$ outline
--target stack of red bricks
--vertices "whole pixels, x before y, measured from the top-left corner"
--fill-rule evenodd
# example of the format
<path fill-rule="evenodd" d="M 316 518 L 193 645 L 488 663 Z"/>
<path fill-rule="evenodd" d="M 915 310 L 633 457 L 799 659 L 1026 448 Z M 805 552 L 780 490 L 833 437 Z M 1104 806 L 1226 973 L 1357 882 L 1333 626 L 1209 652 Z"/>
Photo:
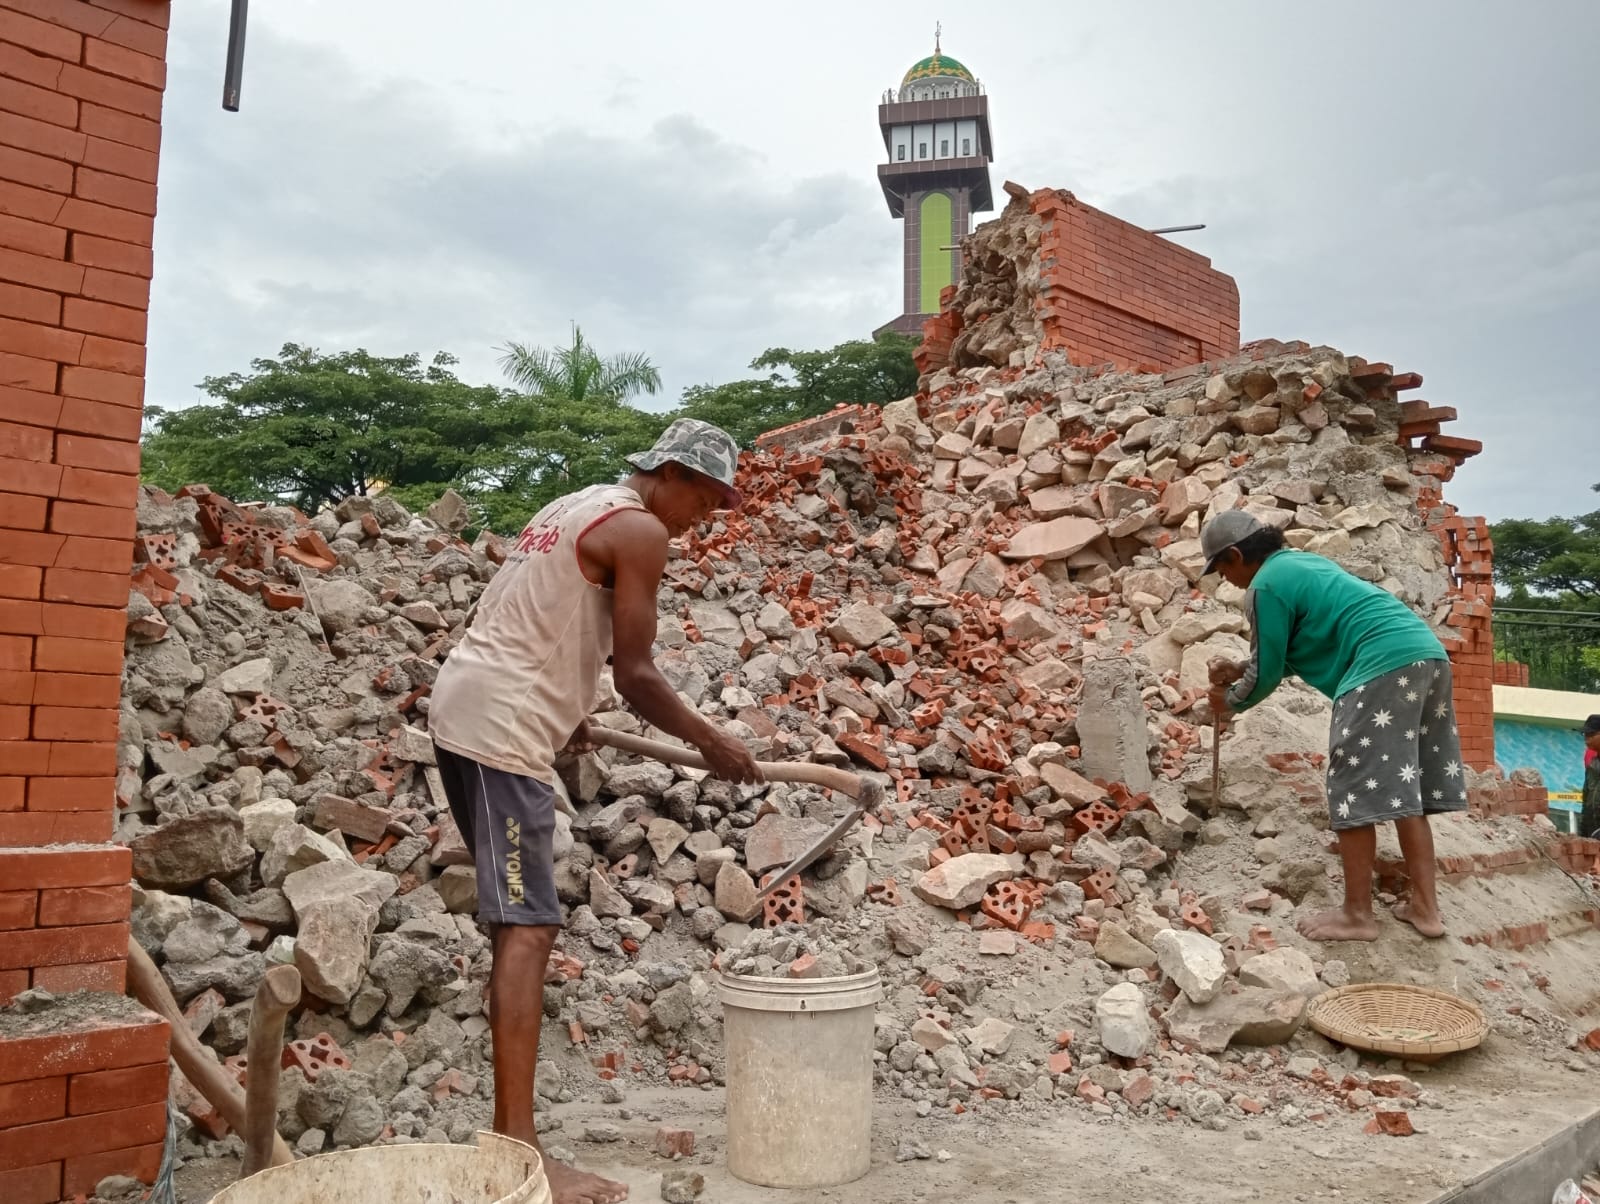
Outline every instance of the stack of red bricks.
<path fill-rule="evenodd" d="M 0 1001 L 27 987 L 121 992 L 128 935 L 130 861 L 126 850 L 111 847 L 120 681 L 135 520 L 148 301 L 169 3 L 159 0 L 0 0 L 0 930 Z M 15 1037 L 0 1029 L 0 1200 L 33 1204 L 89 1191 L 106 1174 L 154 1175 L 165 1125 L 167 1028 L 163 1023 L 107 995 L 103 1020 L 84 1015 L 77 1030 Z"/>
<path fill-rule="evenodd" d="M 1527 688 L 1530 682 L 1530 670 L 1527 664 L 1515 661 L 1495 659 L 1492 668 L 1492 684 Z"/>

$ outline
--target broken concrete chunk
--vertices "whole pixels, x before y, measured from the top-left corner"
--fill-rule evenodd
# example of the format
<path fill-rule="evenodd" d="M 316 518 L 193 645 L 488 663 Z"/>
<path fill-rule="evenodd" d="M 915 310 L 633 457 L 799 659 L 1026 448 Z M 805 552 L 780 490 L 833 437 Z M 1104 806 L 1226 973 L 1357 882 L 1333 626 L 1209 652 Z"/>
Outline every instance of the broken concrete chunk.
<path fill-rule="evenodd" d="M 1301 950 L 1284 946 L 1253 956 L 1240 967 L 1239 980 L 1244 985 L 1300 995 L 1310 998 L 1320 994 L 1323 988 L 1311 958 Z"/>
<path fill-rule="evenodd" d="M 1168 929 L 1155 933 L 1154 946 L 1162 971 L 1173 980 L 1186 997 L 1197 1004 L 1204 1004 L 1215 998 L 1226 982 L 1227 970 L 1221 948 L 1215 940 L 1199 931 Z"/>
<path fill-rule="evenodd" d="M 254 852 L 245 839 L 243 819 L 229 807 L 211 807 L 190 815 L 179 817 L 135 837 L 131 842 L 134 877 L 142 884 L 164 890 L 181 890 L 197 885 L 209 878 L 229 878 L 254 864 Z"/>
<path fill-rule="evenodd" d="M 1010 859 L 1002 855 L 969 853 L 954 857 L 925 873 L 914 886 L 915 893 L 926 902 L 952 910 L 960 910 L 977 905 L 990 886 L 1014 877 L 1016 872 Z"/>
<path fill-rule="evenodd" d="M 825 633 L 836 643 L 866 649 L 898 631 L 896 625 L 874 606 L 863 602 L 855 602 L 844 607 Z"/>
<path fill-rule="evenodd" d="M 1138 986 L 1132 983 L 1120 983 L 1107 990 L 1098 1000 L 1095 1007 L 1096 1028 L 1101 1043 L 1107 1051 L 1124 1058 L 1139 1058 L 1148 1053 L 1154 1044 L 1155 1032 L 1147 1011 L 1143 995 Z"/>
<path fill-rule="evenodd" d="M 1231 1043 L 1258 1045 L 1278 1044 L 1289 1040 L 1298 1029 L 1303 1018 L 1307 1002 L 1305 996 L 1285 991 L 1252 987 L 1238 987 L 1222 992 L 1206 1004 L 1197 1004 L 1182 996 L 1166 1016 L 1169 1034 L 1174 1042 L 1208 1053 L 1221 1053 Z"/>
<path fill-rule="evenodd" d="M 1136 939 L 1121 925 L 1111 920 L 1101 924 L 1094 948 L 1096 957 L 1114 967 L 1125 969 L 1145 969 L 1157 964 L 1157 954 L 1150 948 Z"/>
<path fill-rule="evenodd" d="M 1104 535 L 1100 524 L 1090 519 L 1071 516 L 1065 516 L 1042 523 L 1031 524 L 1024 527 L 1011 537 L 1001 555 L 1006 560 L 1025 560 L 1037 558 L 1047 561 L 1063 560 L 1084 549 Z"/>

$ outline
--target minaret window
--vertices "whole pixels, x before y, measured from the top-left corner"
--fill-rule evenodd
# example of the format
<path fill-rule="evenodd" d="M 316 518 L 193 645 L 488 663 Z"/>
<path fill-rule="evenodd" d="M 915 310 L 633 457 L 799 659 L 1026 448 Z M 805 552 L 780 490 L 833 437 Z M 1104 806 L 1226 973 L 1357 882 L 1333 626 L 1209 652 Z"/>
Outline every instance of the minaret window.
<path fill-rule="evenodd" d="M 904 161 L 906 157 L 906 146 L 902 144 L 897 147 L 897 159 L 900 161 Z"/>
<path fill-rule="evenodd" d="M 927 143 L 921 142 L 918 147 L 918 159 L 924 159 L 928 157 Z"/>
<path fill-rule="evenodd" d="M 971 155 L 971 138 L 963 138 L 962 143 L 962 156 L 967 157 Z"/>
<path fill-rule="evenodd" d="M 940 145 L 940 158 L 948 158 L 950 155 L 950 144 L 948 139 L 942 139 Z"/>

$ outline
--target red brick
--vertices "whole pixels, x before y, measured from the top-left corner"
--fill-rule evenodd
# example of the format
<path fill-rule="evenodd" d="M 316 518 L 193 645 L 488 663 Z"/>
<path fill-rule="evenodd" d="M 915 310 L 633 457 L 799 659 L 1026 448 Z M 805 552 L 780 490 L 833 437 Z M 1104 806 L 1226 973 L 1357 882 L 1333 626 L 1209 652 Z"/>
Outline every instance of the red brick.
<path fill-rule="evenodd" d="M 0 352 L 0 385 L 35 391 L 51 392 L 57 388 L 59 365 L 54 361 Z"/>
<path fill-rule="evenodd" d="M 0 670 L 0 705 L 17 706 L 32 706 L 37 674 L 29 671 Z M 0 778 L 0 810 L 22 809 L 10 804 L 10 790 L 5 783 L 19 782 L 21 778 Z"/>
<path fill-rule="evenodd" d="M 55 430 L 59 425 L 63 398 L 39 391 L 0 385 L 0 414 L 4 414 L 9 421 Z"/>
<path fill-rule="evenodd" d="M 0 480 L 5 481 L 8 493 L 42 497 L 54 497 L 59 489 L 62 472 L 61 466 L 25 459 L 15 459 L 8 456 L 0 456 Z M 0 562 L 11 563 L 44 563 L 48 562 L 14 560 L 6 556 L 0 547 Z"/>
<path fill-rule="evenodd" d="M 45 776 L 60 777 L 103 776 L 112 777 L 117 771 L 116 743 L 53 742 L 49 745 L 50 755 Z"/>
<path fill-rule="evenodd" d="M 123 646 L 118 642 L 43 636 L 38 639 L 33 656 L 35 670 L 77 673 L 121 673 Z M 126 583 L 124 583 L 124 604 L 126 600 Z"/>
<path fill-rule="evenodd" d="M 41 612 L 43 635 L 69 637 L 78 639 L 120 642 L 125 634 L 125 611 L 122 607 L 108 608 L 66 603 L 46 603 Z"/>
<path fill-rule="evenodd" d="M 59 323 L 62 309 L 61 298 L 56 294 L 19 285 L 0 283 L 0 313 L 30 323 L 51 325 Z"/>
<path fill-rule="evenodd" d="M 10 930 L 32 928 L 36 926 L 38 892 L 29 890 L 7 890 L 0 893 L 0 929 Z M 6 1123 L 0 1120 L 0 1125 Z"/>
<path fill-rule="evenodd" d="M 119 707 L 121 687 L 120 677 L 109 674 L 34 673 L 16 675 L 28 678 L 32 687 L 31 704 L 38 705 L 95 707 Z M 103 613 L 112 615 L 118 623 L 124 622 L 122 612 L 107 610 Z"/>
<path fill-rule="evenodd" d="M 0 848 L 0 880 L 12 887 L 32 889 L 49 889 L 69 887 L 119 885 L 128 883 L 132 875 L 131 850 L 121 845 L 102 849 L 64 850 L 21 850 Z"/>
<path fill-rule="evenodd" d="M 79 103 L 70 96 L 0 76 L 0 112 L 63 127 L 71 131 L 79 123 Z"/>
<path fill-rule="evenodd" d="M 27 671 L 33 667 L 34 641 L 32 637 L 24 636 L 0 636 L 0 670 Z M 19 755 L 15 749 L 7 749 L 8 759 Z M 17 769 L 8 763 L 7 769 L 13 772 L 24 773 L 29 771 Z"/>
<path fill-rule="evenodd" d="M 24 285 L 62 293 L 77 293 L 84 287 L 85 269 L 79 265 L 65 263 L 59 258 L 8 250 L 0 250 L 0 279 Z"/>
<path fill-rule="evenodd" d="M 80 34 L 66 27 L 57 20 L 43 20 L 16 12 L 0 9 L 0 38 L 36 52 L 76 64 L 83 57 L 84 41 Z"/>
<path fill-rule="evenodd" d="M 126 957 L 127 922 L 11 932 L 0 946 L 0 969 L 102 961 L 118 956 Z M 16 816 L 0 816 L 1 820 Z"/>
<path fill-rule="evenodd" d="M 164 31 L 169 27 L 170 4 L 155 2 L 151 0 L 92 0 L 96 7 L 109 10 L 130 18 L 150 25 Z"/>
<path fill-rule="evenodd" d="M 20 741 L 29 739 L 29 730 L 31 710 L 28 706 L 0 705 L 0 741 Z"/>
<path fill-rule="evenodd" d="M 82 366 L 119 373 L 143 376 L 146 366 L 146 350 L 143 342 L 134 342 L 89 334 L 85 338 L 79 361 Z"/>
<path fill-rule="evenodd" d="M 138 476 L 96 471 L 80 468 L 66 468 L 63 472 L 58 496 L 63 499 L 132 510 L 137 504 Z M 62 567 L 90 567 L 86 565 L 71 565 L 61 562 Z M 138 444 L 128 444 L 136 453 Z"/>
<path fill-rule="evenodd" d="M 19 425 L 15 423 L 0 421 L 0 458 L 48 463 L 52 460 L 52 440 L 50 432 L 40 427 Z M 4 293 L 0 290 L 0 300 L 4 299 Z M 135 457 L 135 470 L 138 464 Z"/>
<path fill-rule="evenodd" d="M 8 493 L 0 493 L 0 527 L 25 530 L 43 530 L 47 502 L 43 497 Z"/>
<path fill-rule="evenodd" d="M 0 212 L 0 246 L 24 253 L 30 256 L 59 259 L 65 246 L 65 232 L 47 223 L 34 221 Z M 8 117 L 0 123 L 0 129 L 4 129 L 12 119 Z"/>
<path fill-rule="evenodd" d="M 118 715 L 115 710 L 104 708 L 75 708 L 39 706 L 33 709 L 32 738 L 56 741 L 92 741 L 115 740 L 117 735 Z M 43 808 L 33 805 L 33 787 L 30 787 L 30 809 L 86 810 L 93 808 L 82 804 L 81 796 L 72 800 L 77 805 Z"/>
<path fill-rule="evenodd" d="M 85 297 L 145 311 L 149 305 L 150 283 L 147 278 L 99 269 L 88 269 L 84 274 L 79 287 L 62 291 L 78 292 Z M 0 261 L 0 272 L 3 272 L 3 261 Z"/>
<path fill-rule="evenodd" d="M 153 217 L 156 212 L 157 192 L 155 183 L 135 180 L 127 177 L 97 171 L 81 166 L 76 170 L 76 179 L 71 189 L 76 195 L 85 199 Z M 37 187 L 46 187 L 31 180 L 23 180 Z"/>
<path fill-rule="evenodd" d="M 51 193 L 70 194 L 73 188 L 73 166 L 62 160 L 15 148 L 0 147 L 0 179 L 6 180 Z"/>
<path fill-rule="evenodd" d="M 166 1063 L 151 1063 L 146 1065 L 72 1075 L 69 1081 L 67 1095 L 67 1114 L 74 1115 L 102 1112 L 165 1100 L 168 1089 L 168 1069 Z"/>
<path fill-rule="evenodd" d="M 166 81 L 166 65 L 163 57 L 138 52 L 125 47 L 90 38 L 83 45 L 82 61 L 89 69 L 131 81 L 157 91 L 164 89 Z"/>
<path fill-rule="evenodd" d="M 159 152 L 161 127 L 159 122 L 85 100 L 80 106 L 78 128 L 85 134 L 121 143 L 152 152 Z"/>
<path fill-rule="evenodd" d="M 20 115 L 8 115 L 0 124 L 0 143 L 75 163 L 82 160 L 87 142 L 85 134 L 70 128 Z"/>
<path fill-rule="evenodd" d="M 8 530 L 0 530 L 0 563 L 48 566 L 53 564 L 64 540 L 63 536 L 51 533 Z M 11 482 L 14 487 L 28 488 L 29 481 L 24 480 Z M 7 461 L 0 460 L 0 473 L 4 473 Z M 9 463 L 25 463 L 13 461 Z"/>
<path fill-rule="evenodd" d="M 127 577 L 132 565 L 133 545 L 128 539 L 68 536 L 57 556 L 54 569 L 47 569 L 42 596 L 49 601 L 80 602 L 90 606 L 126 607 L 129 583 Z M 76 596 L 71 592 L 75 587 L 94 592 Z M 53 582 L 52 574 L 66 574 Z M 71 573 L 80 573 L 86 576 L 74 577 Z"/>
<path fill-rule="evenodd" d="M 151 248 L 88 235 L 76 234 L 71 237 L 68 256 L 72 262 L 148 278 L 152 275 L 153 260 Z"/>
<path fill-rule="evenodd" d="M 68 198 L 60 194 L 26 184 L 0 179 L 0 212 L 15 217 L 48 224 L 55 224 L 55 219 Z"/>
<path fill-rule="evenodd" d="M 61 1074 L 66 1075 L 164 1062 L 168 1052 L 169 1029 L 166 1022 L 149 1013 L 139 1022 L 89 1024 L 41 1035 L 0 1040 L 0 1082 L 12 1082 Z"/>
<path fill-rule="evenodd" d="M 63 396 L 135 407 L 143 406 L 143 376 L 108 372 L 103 370 L 66 365 L 61 371 L 60 391 Z"/>
<path fill-rule="evenodd" d="M 63 94 L 157 123 L 161 117 L 161 94 L 159 90 L 120 78 L 115 74 L 95 67 L 70 64 L 63 66 L 57 87 Z"/>
<path fill-rule="evenodd" d="M 68 297 L 62 309 L 61 323 L 68 328 L 121 341 L 142 344 L 146 337 L 146 316 L 144 310 L 78 298 Z"/>
<path fill-rule="evenodd" d="M 0 74 L 27 83 L 53 91 L 63 65 L 62 60 L 39 54 L 9 42 L 0 41 Z"/>
<path fill-rule="evenodd" d="M 72 501 L 57 500 L 52 502 L 49 526 L 52 531 L 64 535 L 85 535 L 97 538 L 125 538 L 131 541 L 136 531 L 136 514 L 131 508 L 90 505 Z"/>
<path fill-rule="evenodd" d="M 71 231 L 85 233 L 140 245 L 150 245 L 153 235 L 153 219 L 148 216 L 88 201 L 78 197 L 69 197 L 63 203 L 55 223 Z"/>
<path fill-rule="evenodd" d="M 11 1204 L 56 1204 L 63 1197 L 63 1162 L 56 1161 L 46 1164 L 39 1164 L 12 1170 L 0 1170 L 0 1198 Z"/>
<path fill-rule="evenodd" d="M 11 970 L 9 971 L 0 971 L 0 1006 L 7 1004 L 18 994 L 30 987 L 30 972 L 26 970 Z M 6 1179 L 4 1174 L 0 1172 L 0 1192 L 3 1192 Z M 9 1198 L 1 1194 L 0 1198 Z"/>
<path fill-rule="evenodd" d="M 58 1118 L 67 1115 L 67 1094 L 68 1080 L 64 1075 L 0 1085 L 0 1130 Z"/>
<path fill-rule="evenodd" d="M 154 184 L 158 178 L 159 155 L 155 152 L 100 138 L 88 138 L 81 161 L 84 166 L 119 176 Z"/>
<path fill-rule="evenodd" d="M 72 364 L 77 362 L 84 336 L 81 332 L 63 330 L 49 325 L 0 317 L 0 350 L 39 359 L 52 360 Z"/>
<path fill-rule="evenodd" d="M 0 811 L 18 811 L 23 809 L 27 779 L 20 777 L 0 777 Z"/>
<path fill-rule="evenodd" d="M 135 1178 L 147 1184 L 152 1183 L 159 1173 L 164 1147 L 160 1140 L 130 1147 L 96 1152 L 67 1158 L 64 1163 L 62 1189 L 63 1196 L 73 1198 L 91 1193 L 100 1181 L 111 1175 L 123 1175 Z"/>
<path fill-rule="evenodd" d="M 12 599 L 0 600 L 0 634 L 13 635 L 44 635 L 43 605 L 32 600 Z"/>
<path fill-rule="evenodd" d="M 58 994 L 79 991 L 90 991 L 123 994 L 126 988 L 126 956 L 121 959 L 34 968 L 32 972 L 32 985 Z"/>
<path fill-rule="evenodd" d="M 166 1106 L 164 1101 L 111 1112 L 64 1118 L 0 1131 L 0 1166 L 11 1167 L 38 1156 L 38 1151 L 45 1150 L 69 1160 L 85 1155 L 134 1146 L 162 1139 L 166 1125 Z"/>
<path fill-rule="evenodd" d="M 42 569 L 36 566 L 0 564 L 0 598 L 38 598 L 42 591 Z M 0 663 L 5 659 L 0 654 Z"/>
<path fill-rule="evenodd" d="M 138 441 L 141 431 L 141 414 L 139 410 L 126 406 L 75 398 L 61 399 L 60 417 L 52 424 L 61 431 L 89 433 L 112 439 Z M 0 404 L 5 402 L 5 394 L 0 390 Z"/>
<path fill-rule="evenodd" d="M 120 15 L 100 36 L 106 41 L 125 46 L 140 53 L 165 60 L 167 40 L 165 29 Z"/>

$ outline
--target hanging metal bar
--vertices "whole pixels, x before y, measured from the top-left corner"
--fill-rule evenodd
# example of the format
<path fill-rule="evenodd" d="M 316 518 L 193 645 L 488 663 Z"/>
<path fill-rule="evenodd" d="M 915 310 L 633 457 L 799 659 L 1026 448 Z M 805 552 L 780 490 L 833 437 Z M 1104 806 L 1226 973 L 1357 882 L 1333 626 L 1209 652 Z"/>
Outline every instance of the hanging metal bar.
<path fill-rule="evenodd" d="M 232 0 L 225 68 L 222 107 L 229 112 L 239 112 L 242 80 L 248 11 L 248 0 Z"/>

